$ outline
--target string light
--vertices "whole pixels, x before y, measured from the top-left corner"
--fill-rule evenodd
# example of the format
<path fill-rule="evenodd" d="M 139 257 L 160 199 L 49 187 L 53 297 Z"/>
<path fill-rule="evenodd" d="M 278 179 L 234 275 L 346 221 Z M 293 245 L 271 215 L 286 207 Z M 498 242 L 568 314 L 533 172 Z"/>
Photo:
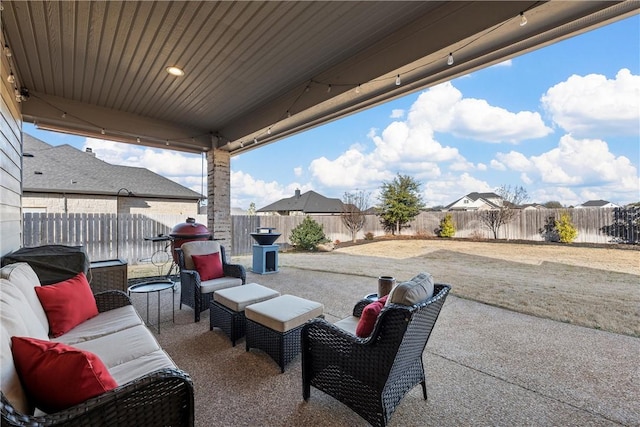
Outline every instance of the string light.
<path fill-rule="evenodd" d="M 104 128 L 101 129 L 101 134 L 104 135 L 106 134 L 106 132 Z"/>
<path fill-rule="evenodd" d="M 361 90 L 360 88 L 360 84 L 358 84 L 355 90 L 356 94 L 359 94 Z"/>
<path fill-rule="evenodd" d="M 7 78 L 7 81 L 12 84 L 15 83 L 15 77 L 13 73 L 11 72 Z"/>
<path fill-rule="evenodd" d="M 254 138 L 253 141 L 253 142 L 255 146 L 258 142 L 257 138 Z"/>
<path fill-rule="evenodd" d="M 12 53 L 8 45 L 5 43 L 3 51 L 5 55 L 5 56 L 10 57 L 12 56 Z"/>
<path fill-rule="evenodd" d="M 521 12 L 520 15 L 520 24 L 518 24 L 522 27 L 526 25 L 528 21 L 525 15 L 524 16 L 524 12 Z"/>
<path fill-rule="evenodd" d="M 327 93 L 330 93 L 331 91 L 331 89 L 332 87 L 330 83 L 327 88 Z"/>
<path fill-rule="evenodd" d="M 396 86 L 400 86 L 401 84 L 401 79 L 399 73 L 396 78 L 395 83 Z"/>
<path fill-rule="evenodd" d="M 240 147 L 243 148 L 244 147 L 244 143 L 242 140 L 240 143 Z"/>
<path fill-rule="evenodd" d="M 140 137 L 137 137 L 136 140 L 137 143 L 139 144 L 141 141 Z"/>
<path fill-rule="evenodd" d="M 61 116 L 62 118 L 66 118 L 66 112 L 63 112 Z"/>
<path fill-rule="evenodd" d="M 451 66 L 452 64 L 453 66 L 454 62 L 453 53 L 450 53 L 448 56 L 447 61 L 447 65 Z"/>
<path fill-rule="evenodd" d="M 268 128 L 267 133 L 269 135 L 271 135 L 271 128 Z"/>

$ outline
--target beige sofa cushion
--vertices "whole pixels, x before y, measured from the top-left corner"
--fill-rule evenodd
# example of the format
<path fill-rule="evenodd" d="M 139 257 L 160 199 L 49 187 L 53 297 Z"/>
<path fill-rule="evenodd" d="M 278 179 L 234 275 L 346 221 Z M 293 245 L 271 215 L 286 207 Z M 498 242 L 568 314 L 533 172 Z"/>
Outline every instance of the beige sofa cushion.
<path fill-rule="evenodd" d="M 40 322 L 47 334 L 49 330 L 49 323 L 45 312 L 35 292 L 35 287 L 40 287 L 40 282 L 35 272 L 29 264 L 22 262 L 20 263 L 8 264 L 0 269 L 0 277 L 8 280 L 20 290 L 25 296 L 35 316 L 34 318 Z"/>
<path fill-rule="evenodd" d="M 155 351 L 160 350 L 160 346 L 146 326 L 140 325 L 98 338 L 91 340 L 75 343 L 74 347 L 92 352 L 98 356 L 109 370 L 114 367 L 151 353 Z"/>
<path fill-rule="evenodd" d="M 387 300 L 387 305 L 394 303 L 409 306 L 425 301 L 433 296 L 434 286 L 433 277 L 428 273 L 420 273 L 410 280 L 397 285 L 391 292 Z"/>
<path fill-rule="evenodd" d="M 233 277 L 223 277 L 221 278 L 213 279 L 201 282 L 201 293 L 205 294 L 228 288 L 234 287 L 242 285 L 242 279 Z"/>
<path fill-rule="evenodd" d="M 8 315 L 4 309 L 0 308 L 0 339 L 0 388 L 11 404 L 19 411 L 25 414 L 33 414 L 33 408 L 29 405 L 28 400 L 17 373 L 13 359 L 11 348 L 11 336 L 15 335 L 20 336 L 28 336 L 28 332 L 25 325 L 21 325 L 18 316 Z"/>
<path fill-rule="evenodd" d="M 118 384 L 123 384 L 141 377 L 154 371 L 165 368 L 176 368 L 175 364 L 169 356 L 162 350 L 157 350 L 153 352 L 139 357 L 127 362 L 108 368 L 109 372 Z"/>
<path fill-rule="evenodd" d="M 63 342 L 70 345 L 74 345 L 80 342 L 91 340 L 136 326 L 145 324 L 135 309 L 131 304 L 126 306 L 114 309 L 101 313 L 94 317 L 82 323 L 58 338 L 52 338 L 52 341 Z"/>
<path fill-rule="evenodd" d="M 219 242 L 211 240 L 206 240 L 202 241 L 193 241 L 187 242 L 181 245 L 181 249 L 183 252 L 185 265 L 186 269 L 191 270 L 195 270 L 195 267 L 192 258 L 193 255 L 205 255 L 215 253 L 221 254 L 220 250 L 220 246 Z M 220 259 L 222 265 L 224 260 Z"/>

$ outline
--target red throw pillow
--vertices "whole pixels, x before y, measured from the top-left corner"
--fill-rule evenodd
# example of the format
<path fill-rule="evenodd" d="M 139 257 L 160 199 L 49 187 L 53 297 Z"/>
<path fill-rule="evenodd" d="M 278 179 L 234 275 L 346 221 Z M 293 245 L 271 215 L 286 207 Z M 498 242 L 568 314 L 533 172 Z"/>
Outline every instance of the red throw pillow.
<path fill-rule="evenodd" d="M 67 332 L 83 322 L 97 315 L 98 311 L 96 302 L 86 277 L 82 272 L 72 278 L 56 284 L 35 287 L 35 291 L 46 314 L 49 323 L 51 336 L 57 337 Z"/>
<path fill-rule="evenodd" d="M 192 258 L 196 271 L 198 271 L 201 281 L 209 280 L 224 277 L 224 273 L 220 255 L 219 253 L 212 253 L 214 254 L 200 255 L 193 255 Z"/>
<path fill-rule="evenodd" d="M 369 336 L 373 330 L 377 318 L 379 314 L 384 307 L 388 296 L 386 294 L 385 296 L 376 301 L 369 304 L 364 308 L 356 328 L 356 334 L 358 337 L 365 338 Z"/>
<path fill-rule="evenodd" d="M 25 337 L 15 337 L 11 338 L 13 359 L 20 379 L 27 392 L 33 399 L 36 407 L 48 413 L 56 412 L 83 402 L 90 398 L 97 396 L 118 386 L 99 357 L 90 352 L 81 350 L 64 344 Z"/>

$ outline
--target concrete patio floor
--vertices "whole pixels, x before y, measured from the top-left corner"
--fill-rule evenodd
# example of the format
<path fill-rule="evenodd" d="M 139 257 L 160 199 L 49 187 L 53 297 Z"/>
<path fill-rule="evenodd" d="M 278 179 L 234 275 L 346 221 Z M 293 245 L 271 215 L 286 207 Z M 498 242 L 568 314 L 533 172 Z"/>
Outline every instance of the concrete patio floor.
<path fill-rule="evenodd" d="M 449 295 L 424 353 L 429 400 L 424 402 L 419 386 L 407 394 L 391 418 L 390 426 L 554 425 L 573 426 L 640 425 L 640 339 L 530 316 Z M 220 330 L 209 331 L 209 313 L 204 311 L 201 323 L 193 323 L 193 311 L 189 308 L 177 309 L 179 294 L 176 295 L 176 321 L 170 322 L 170 295 L 164 293 L 162 334 L 156 336 L 178 366 L 192 376 L 196 390 L 196 425 L 327 426 L 367 426 L 365 421 L 336 400 L 313 388 L 309 402 L 302 401 L 301 388 L 300 357 L 293 360 L 284 374 L 266 354 L 253 350 L 247 354 L 242 338 L 234 347 Z M 256 282 L 280 291 L 323 302 L 327 320 L 333 322 L 349 315 L 357 298 L 377 290 L 375 278 L 315 271 L 282 266 L 277 274 L 260 275 L 248 272 L 246 282 Z M 142 314 L 146 308 L 144 301 L 138 299 L 133 302 Z"/>

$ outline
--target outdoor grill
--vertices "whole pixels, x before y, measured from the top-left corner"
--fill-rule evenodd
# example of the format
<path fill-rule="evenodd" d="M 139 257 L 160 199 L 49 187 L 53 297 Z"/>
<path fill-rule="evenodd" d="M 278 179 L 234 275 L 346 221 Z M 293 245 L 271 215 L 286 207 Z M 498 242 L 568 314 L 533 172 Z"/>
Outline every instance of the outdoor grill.
<path fill-rule="evenodd" d="M 194 218 L 188 217 L 184 223 L 180 223 L 174 226 L 171 231 L 170 236 L 172 238 L 171 251 L 173 255 L 174 263 L 178 263 L 177 255 L 175 251 L 176 248 L 180 248 L 184 243 L 192 241 L 208 240 L 211 238 L 211 234 L 207 228 L 207 227 L 202 224 L 197 223 Z"/>
<path fill-rule="evenodd" d="M 279 245 L 275 244 L 274 243 L 282 233 L 274 233 L 275 228 L 258 227 L 255 233 L 250 233 L 251 237 L 258 243 L 253 245 L 253 257 L 252 272 L 259 274 L 276 273 L 278 270 L 278 255 Z"/>

